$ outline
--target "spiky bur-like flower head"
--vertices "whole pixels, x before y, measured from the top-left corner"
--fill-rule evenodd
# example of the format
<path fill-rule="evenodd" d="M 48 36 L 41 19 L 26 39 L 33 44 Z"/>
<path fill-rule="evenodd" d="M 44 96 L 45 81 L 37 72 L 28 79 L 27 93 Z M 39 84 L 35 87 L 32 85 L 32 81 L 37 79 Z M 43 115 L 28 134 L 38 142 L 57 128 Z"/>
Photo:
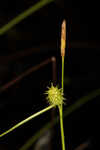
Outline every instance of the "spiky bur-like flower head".
<path fill-rule="evenodd" d="M 65 98 L 63 96 L 62 89 L 58 89 L 58 87 L 57 86 L 53 86 L 53 84 L 50 85 L 52 86 L 47 88 L 49 89 L 44 93 L 48 95 L 46 99 L 47 99 L 50 105 L 56 105 L 54 106 L 58 105 L 58 106 L 63 104 L 65 102 L 63 102 Z"/>

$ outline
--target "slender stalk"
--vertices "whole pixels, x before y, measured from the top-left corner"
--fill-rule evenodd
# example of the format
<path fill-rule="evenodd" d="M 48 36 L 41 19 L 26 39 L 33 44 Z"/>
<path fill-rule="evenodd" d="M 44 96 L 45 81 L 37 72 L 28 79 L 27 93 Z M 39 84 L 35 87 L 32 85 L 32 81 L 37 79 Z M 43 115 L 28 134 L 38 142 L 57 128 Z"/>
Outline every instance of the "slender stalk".
<path fill-rule="evenodd" d="M 65 144 L 64 133 L 63 120 L 63 105 L 61 105 L 57 108 L 59 108 L 60 122 L 61 135 L 62 145 L 62 150 L 65 150 Z M 64 92 L 64 56 L 62 56 L 62 92 Z"/>
<path fill-rule="evenodd" d="M 33 13 L 37 11 L 44 6 L 54 1 L 55 0 L 40 0 L 39 2 L 35 4 L 30 8 L 26 10 L 13 19 L 5 25 L 4 26 L 0 28 L 0 35 L 3 35 L 5 33 L 17 24 L 21 22 L 23 20 L 29 16 Z"/>
<path fill-rule="evenodd" d="M 64 56 L 62 56 L 62 92 L 64 92 Z"/>
<path fill-rule="evenodd" d="M 63 20 L 61 28 L 61 50 L 62 64 L 62 78 L 61 82 L 62 90 L 62 95 L 64 92 L 64 58 L 65 54 L 66 40 L 66 22 L 67 21 Z M 59 108 L 60 122 L 61 136 L 62 146 L 62 150 L 65 150 L 65 143 L 64 134 L 63 119 L 63 103 L 57 107 Z"/>
<path fill-rule="evenodd" d="M 60 123 L 61 133 L 62 145 L 62 150 L 65 150 L 65 146 L 64 133 L 63 120 L 63 107 L 61 106 L 59 106 L 59 110 L 60 118 Z"/>
<path fill-rule="evenodd" d="M 22 121 L 17 124 L 8 130 L 1 134 L 0 133 L 0 137 L 2 137 L 7 134 L 11 132 L 20 126 L 24 124 L 34 118 L 47 111 L 56 106 L 53 105 L 51 105 L 46 108 L 34 114 Z"/>

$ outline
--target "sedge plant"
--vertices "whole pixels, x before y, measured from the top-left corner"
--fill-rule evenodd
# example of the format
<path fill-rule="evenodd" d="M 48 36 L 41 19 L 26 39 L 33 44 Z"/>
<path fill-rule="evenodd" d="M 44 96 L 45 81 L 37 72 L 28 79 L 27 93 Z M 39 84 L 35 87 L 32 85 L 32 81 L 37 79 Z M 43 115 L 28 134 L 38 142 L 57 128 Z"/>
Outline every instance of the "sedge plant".
<path fill-rule="evenodd" d="M 71 106 L 67 107 L 68 108 L 64 110 L 64 114 L 63 116 L 64 118 L 70 115 L 76 110 L 83 106 L 90 101 L 91 101 L 95 98 L 99 96 L 100 96 L 100 89 L 97 89 L 91 92 L 87 95 L 86 95 L 79 99 L 73 104 Z M 28 150 L 37 140 L 46 130 L 51 128 L 51 123 L 49 120 L 49 122 L 45 124 L 42 128 L 35 133 L 35 135 L 34 135 L 27 140 L 24 144 L 24 146 L 23 144 L 19 150 Z M 58 117 L 59 116 L 55 117 L 53 125 L 56 125 L 57 124 L 59 119 L 58 118 Z"/>
<path fill-rule="evenodd" d="M 56 86 L 53 86 L 53 84 L 50 85 L 52 86 L 47 88 L 49 89 L 44 93 L 47 94 L 47 98 L 46 98 L 49 104 L 49 106 L 32 115 L 24 120 L 20 122 L 8 130 L 1 134 L 0 133 L 0 138 L 4 136 L 5 135 L 6 135 L 22 125 L 34 118 L 53 108 L 54 107 L 56 107 L 57 106 L 59 110 L 60 125 L 61 133 L 61 134 L 62 150 L 65 150 L 65 145 L 64 134 L 63 119 L 63 108 L 64 98 L 65 100 L 64 95 L 64 62 L 65 50 L 66 34 L 66 24 L 65 19 L 62 24 L 61 37 L 61 49 L 62 65 L 62 78 L 61 83 L 62 87 L 60 89 Z"/>

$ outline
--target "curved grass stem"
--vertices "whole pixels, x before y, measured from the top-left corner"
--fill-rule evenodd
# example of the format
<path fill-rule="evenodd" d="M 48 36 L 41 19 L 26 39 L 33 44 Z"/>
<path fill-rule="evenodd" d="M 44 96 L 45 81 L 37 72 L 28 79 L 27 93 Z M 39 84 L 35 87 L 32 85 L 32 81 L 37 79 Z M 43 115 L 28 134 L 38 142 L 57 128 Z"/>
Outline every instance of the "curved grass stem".
<path fill-rule="evenodd" d="M 56 106 L 52 105 L 50 106 L 49 106 L 42 110 L 34 114 L 22 121 L 17 124 L 8 130 L 1 134 L 0 133 L 0 138 L 7 134 L 11 132 L 20 126 L 24 124 L 34 118 L 47 111 Z"/>
<path fill-rule="evenodd" d="M 37 11 L 44 6 L 54 1 L 55 0 L 42 0 L 40 1 L 32 6 L 32 7 L 26 10 L 16 17 L 9 22 L 7 24 L 0 28 L 0 35 L 3 35 L 5 33 L 17 24 L 19 23 L 26 18 L 32 14 Z"/>

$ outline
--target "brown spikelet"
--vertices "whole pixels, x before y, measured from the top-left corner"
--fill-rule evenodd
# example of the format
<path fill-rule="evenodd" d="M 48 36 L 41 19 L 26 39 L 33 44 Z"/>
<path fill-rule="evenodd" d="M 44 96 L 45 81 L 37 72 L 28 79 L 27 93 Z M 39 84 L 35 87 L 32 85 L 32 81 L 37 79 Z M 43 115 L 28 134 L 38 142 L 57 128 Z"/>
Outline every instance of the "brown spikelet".
<path fill-rule="evenodd" d="M 62 23 L 61 30 L 61 56 L 65 56 L 65 52 L 66 42 L 66 23 L 65 19 Z"/>

